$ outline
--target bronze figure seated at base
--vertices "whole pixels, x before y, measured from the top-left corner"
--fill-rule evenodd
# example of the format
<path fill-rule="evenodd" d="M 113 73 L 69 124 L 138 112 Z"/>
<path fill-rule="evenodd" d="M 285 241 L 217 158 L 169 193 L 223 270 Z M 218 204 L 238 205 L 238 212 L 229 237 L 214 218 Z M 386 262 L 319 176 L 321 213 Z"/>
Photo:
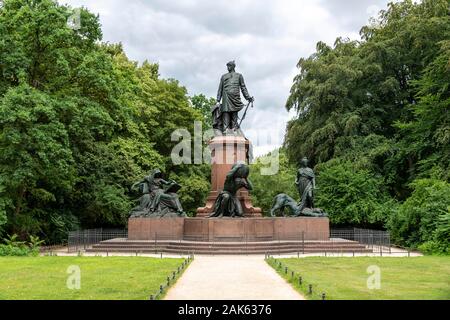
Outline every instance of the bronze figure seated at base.
<path fill-rule="evenodd" d="M 155 169 L 150 174 L 140 181 L 135 183 L 132 187 L 134 190 L 138 185 L 141 196 L 139 199 L 139 205 L 132 209 L 131 214 L 131 218 L 142 217 L 182 217 L 186 216 L 181 205 L 179 198 L 176 192 L 182 187 L 173 180 L 165 181 L 167 180 L 162 179 L 162 174 L 159 169 Z"/>

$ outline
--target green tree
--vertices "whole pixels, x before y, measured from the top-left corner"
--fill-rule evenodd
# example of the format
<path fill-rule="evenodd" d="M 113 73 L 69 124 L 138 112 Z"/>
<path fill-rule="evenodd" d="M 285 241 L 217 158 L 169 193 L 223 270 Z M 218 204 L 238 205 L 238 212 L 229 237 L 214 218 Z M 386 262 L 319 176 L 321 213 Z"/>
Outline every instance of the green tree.
<path fill-rule="evenodd" d="M 440 42 L 440 48 L 439 55 L 424 69 L 423 76 L 418 80 L 414 82 L 418 92 L 416 96 L 417 103 L 411 104 L 410 109 L 413 114 L 412 120 L 408 122 L 397 121 L 396 125 L 400 130 L 401 138 L 400 142 L 402 150 L 411 158 L 413 157 L 416 159 L 411 176 L 425 177 L 431 175 L 435 172 L 439 171 L 440 178 L 449 181 L 450 163 L 450 115 L 449 111 L 450 101 L 450 92 L 449 88 L 450 80 L 450 40 Z"/>
<path fill-rule="evenodd" d="M 199 94 L 191 97 L 190 99 L 193 106 L 196 110 L 200 111 L 203 117 L 204 130 L 211 129 L 212 127 L 212 117 L 211 108 L 217 103 L 215 98 L 212 97 L 208 98 L 203 94 Z"/>
<path fill-rule="evenodd" d="M 448 13 L 448 0 L 427 0 L 417 3 L 407 0 L 391 4 L 359 32 L 362 40 L 356 41 L 338 38 L 332 47 L 319 41 L 315 53 L 309 57 L 300 59 L 298 65 L 299 73 L 295 78 L 286 106 L 288 110 L 294 108 L 299 116 L 288 123 L 285 146 L 290 163 L 295 164 L 304 156 L 308 156 L 317 170 L 319 188 L 317 192 L 318 204 L 331 213 L 332 223 L 368 225 L 382 227 L 390 215 L 396 218 L 387 225 L 397 242 L 417 245 L 421 242 L 437 241 L 417 236 L 421 223 L 411 224 L 411 229 L 400 222 L 406 214 L 405 208 L 417 198 L 417 179 L 434 179 L 436 185 L 448 183 L 450 158 L 449 137 L 449 43 L 450 28 Z M 441 237 L 446 231 L 445 218 L 433 217 L 442 224 L 431 224 L 427 231 L 430 235 L 439 230 Z M 396 202 L 404 202 L 400 207 L 400 213 L 395 213 Z M 360 184 L 362 189 L 355 192 Z"/>
<path fill-rule="evenodd" d="M 47 220 L 49 215 L 45 213 L 45 207 L 56 207 L 61 206 L 62 197 L 71 191 L 75 180 L 72 154 L 67 130 L 59 117 L 61 109 L 65 108 L 64 104 L 37 90 L 24 84 L 9 90 L 0 101 L 0 125 L 2 129 L 0 137 L 0 180 L 3 188 L 2 197 L 2 203 L 7 203 L 8 219 L 13 226 L 13 231 L 18 233 L 29 232 L 39 232 L 39 220 Z"/>
<path fill-rule="evenodd" d="M 450 222 L 449 218 L 450 210 L 450 185 L 448 182 L 432 179 L 417 179 L 412 185 L 414 190 L 412 194 L 400 207 L 397 213 L 391 216 L 388 225 L 392 237 L 395 242 L 410 247 L 416 247 L 422 243 L 433 242 L 434 250 L 439 252 L 450 253 L 450 236 L 449 238 Z"/>
<path fill-rule="evenodd" d="M 389 216 L 395 212 L 396 203 L 389 195 L 387 191 L 382 177 L 359 165 L 348 161 L 342 161 L 335 159 L 319 165 L 316 167 L 317 179 L 316 205 L 324 210 L 329 214 L 330 222 L 334 225 L 351 225 L 365 227 L 383 228 Z"/>
<path fill-rule="evenodd" d="M 418 87 L 414 85 L 414 81 L 419 79 L 427 65 L 432 62 L 439 53 L 439 42 L 448 38 L 450 30 L 447 13 L 448 5 L 446 0 L 428 1 L 417 4 L 407 1 L 390 4 L 388 10 L 381 12 L 379 19 L 361 29 L 362 41 L 351 41 L 338 38 L 332 48 L 321 42 L 317 43 L 317 52 L 307 59 L 301 58 L 298 64 L 300 71 L 295 78 L 286 106 L 289 110 L 293 108 L 298 111 L 298 118 L 289 123 L 286 138 L 287 153 L 290 160 L 297 163 L 305 154 L 315 163 L 324 162 L 336 157 L 336 150 L 346 150 L 351 151 L 358 137 L 374 134 L 390 139 L 397 137 L 397 131 L 393 125 L 398 121 L 409 121 L 414 117 L 408 106 L 417 102 Z M 399 160 L 399 167 L 405 163 L 412 169 L 416 160 L 411 154 L 401 154 L 407 157 Z M 399 170 L 401 182 L 408 183 L 408 178 Z"/>
<path fill-rule="evenodd" d="M 27 234 L 37 235 L 51 242 L 62 241 L 69 230 L 79 227 L 95 227 L 124 226 L 133 203 L 129 187 L 152 168 L 156 167 L 187 181 L 182 195 L 191 211 L 195 202 L 201 202 L 208 183 L 202 180 L 209 174 L 202 168 L 192 169 L 195 179 L 188 181 L 185 168 L 172 166 L 170 159 L 171 149 L 175 143 L 171 141 L 171 134 L 175 129 L 184 128 L 192 130 L 195 120 L 202 121 L 202 114 L 191 105 L 186 89 L 173 79 L 160 79 L 157 65 L 146 61 L 141 66 L 127 58 L 120 44 L 105 44 L 100 42 L 102 35 L 98 16 L 80 8 L 81 28 L 70 29 L 66 21 L 74 12 L 70 7 L 58 4 L 55 0 L 6 0 L 0 11 L 0 144 L 0 228 L 18 233 L 24 239 Z"/>

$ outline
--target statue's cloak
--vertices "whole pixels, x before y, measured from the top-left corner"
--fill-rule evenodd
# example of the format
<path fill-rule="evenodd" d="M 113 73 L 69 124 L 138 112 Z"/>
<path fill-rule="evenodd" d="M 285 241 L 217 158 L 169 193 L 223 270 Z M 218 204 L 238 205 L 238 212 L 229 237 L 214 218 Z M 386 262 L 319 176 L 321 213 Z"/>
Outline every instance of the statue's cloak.
<path fill-rule="evenodd" d="M 220 101 L 222 98 L 221 112 L 237 112 L 241 111 L 245 107 L 241 100 L 240 91 L 248 101 L 251 97 L 249 95 L 242 75 L 238 73 L 234 72 L 229 72 L 229 73 L 222 75 L 219 87 L 217 100 Z"/>

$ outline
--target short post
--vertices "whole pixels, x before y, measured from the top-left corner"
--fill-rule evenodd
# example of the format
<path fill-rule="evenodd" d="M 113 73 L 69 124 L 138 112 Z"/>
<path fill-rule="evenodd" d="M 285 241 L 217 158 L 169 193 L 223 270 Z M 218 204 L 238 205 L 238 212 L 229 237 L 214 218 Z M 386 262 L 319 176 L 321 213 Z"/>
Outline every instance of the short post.
<path fill-rule="evenodd" d="M 324 293 L 322 293 L 322 300 L 325 300 L 326 298 L 326 294 Z"/>
<path fill-rule="evenodd" d="M 353 251 L 353 257 L 355 257 L 355 251 Z"/>
<path fill-rule="evenodd" d="M 289 267 L 285 267 L 285 274 L 287 274 L 288 268 Z"/>
<path fill-rule="evenodd" d="M 160 285 L 160 294 L 164 293 L 163 292 L 163 285 Z"/>
<path fill-rule="evenodd" d="M 291 274 L 291 278 L 294 278 L 294 271 L 292 271 Z"/>
<path fill-rule="evenodd" d="M 245 239 L 245 245 L 246 255 L 248 255 L 248 238 L 246 234 Z"/>
<path fill-rule="evenodd" d="M 135 254 L 137 257 L 138 255 L 138 251 L 136 249 Z"/>
<path fill-rule="evenodd" d="M 170 284 L 170 277 L 167 277 L 167 286 L 171 285 Z"/>
<path fill-rule="evenodd" d="M 176 273 L 174 271 L 172 274 L 172 279 L 175 279 Z"/>
<path fill-rule="evenodd" d="M 305 245 L 304 240 L 304 231 L 302 231 L 302 250 L 303 254 L 305 254 L 305 250 L 304 245 Z"/>
<path fill-rule="evenodd" d="M 388 239 L 389 253 L 389 254 L 393 253 L 391 251 L 391 247 L 390 236 L 388 233 Z"/>
<path fill-rule="evenodd" d="M 163 258 L 163 254 L 161 250 L 160 255 L 161 260 Z"/>
<path fill-rule="evenodd" d="M 302 286 L 302 278 L 300 275 L 298 281 L 299 279 L 299 286 Z"/>
<path fill-rule="evenodd" d="M 150 299 L 148 300 L 154 300 L 154 296 L 152 295 L 150 295 Z"/>
<path fill-rule="evenodd" d="M 309 284 L 308 288 L 308 292 L 311 296 L 312 292 L 312 284 Z"/>

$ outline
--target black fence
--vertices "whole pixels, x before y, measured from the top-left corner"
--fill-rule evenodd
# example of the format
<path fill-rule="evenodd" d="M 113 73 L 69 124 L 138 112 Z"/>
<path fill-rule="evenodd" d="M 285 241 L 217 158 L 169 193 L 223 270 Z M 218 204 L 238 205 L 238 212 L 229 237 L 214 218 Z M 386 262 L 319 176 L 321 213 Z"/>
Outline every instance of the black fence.
<path fill-rule="evenodd" d="M 119 238 L 126 240 L 128 236 L 128 231 L 121 229 L 106 229 L 101 228 L 97 229 L 90 229 L 73 231 L 69 232 L 67 244 L 68 252 L 76 252 L 88 249 L 92 247 L 92 245 L 98 244 L 102 241 Z"/>
<path fill-rule="evenodd" d="M 330 229 L 330 239 L 344 239 L 354 241 L 364 245 L 369 249 L 373 250 L 373 252 L 377 252 L 384 253 L 382 252 L 391 253 L 392 249 L 390 235 L 389 231 L 367 229 L 355 228 L 349 228 L 347 229 Z"/>
<path fill-rule="evenodd" d="M 352 241 L 364 246 L 367 249 L 374 253 L 385 254 L 396 253 L 398 248 L 391 247 L 390 235 L 387 231 L 353 228 L 341 229 L 331 229 L 330 233 L 318 232 L 314 234 L 308 233 L 308 239 L 305 239 L 305 232 L 298 232 L 290 234 L 284 234 L 283 240 L 272 237 L 261 239 L 240 239 L 244 244 L 243 248 L 252 247 L 252 242 L 259 241 L 277 241 L 281 242 L 288 241 L 296 243 L 294 251 L 304 254 L 309 242 L 313 241 L 326 244 L 323 248 L 323 252 L 332 254 L 338 252 L 337 249 L 342 247 L 343 242 Z M 69 232 L 67 244 L 68 252 L 77 252 L 92 248 L 92 246 L 106 240 L 113 239 L 127 241 L 128 233 L 126 229 L 100 229 L 92 229 L 73 231 Z M 192 239 L 186 238 L 187 241 L 207 241 L 211 243 L 210 247 L 220 246 L 220 243 L 229 239 L 199 239 Z M 154 244 L 156 248 L 168 241 L 174 242 L 168 238 L 155 235 Z M 176 240 L 181 242 L 182 240 Z"/>

